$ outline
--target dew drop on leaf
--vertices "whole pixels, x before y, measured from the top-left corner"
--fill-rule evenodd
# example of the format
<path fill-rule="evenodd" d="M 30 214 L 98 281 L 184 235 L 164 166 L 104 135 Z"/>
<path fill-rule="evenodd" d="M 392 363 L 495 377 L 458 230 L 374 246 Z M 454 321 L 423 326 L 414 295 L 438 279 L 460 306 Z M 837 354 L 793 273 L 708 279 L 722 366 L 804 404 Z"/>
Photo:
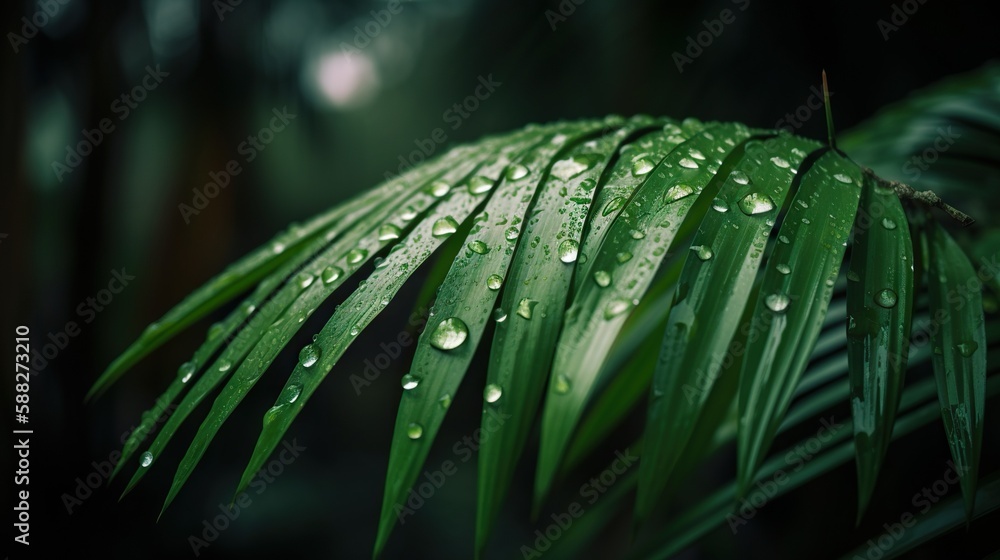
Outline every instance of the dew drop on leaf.
<path fill-rule="evenodd" d="M 489 248 L 483 241 L 479 240 L 475 240 L 468 244 L 468 248 L 473 252 L 479 254 L 485 254 L 489 252 Z"/>
<path fill-rule="evenodd" d="M 559 374 L 556 378 L 554 382 L 553 388 L 555 393 L 562 395 L 568 393 L 571 387 L 571 383 L 568 377 L 564 374 Z"/>
<path fill-rule="evenodd" d="M 896 222 L 889 218 L 883 218 L 882 223 L 883 227 L 888 230 L 893 230 L 897 228 Z"/>
<path fill-rule="evenodd" d="M 300 287 L 304 289 L 308 287 L 313 283 L 314 279 L 313 275 L 303 272 L 297 275 L 295 279 L 295 283 Z"/>
<path fill-rule="evenodd" d="M 321 273 L 321 278 L 324 284 L 329 284 L 334 282 L 340 278 L 343 274 L 343 270 L 338 267 L 334 266 L 327 266 Z"/>
<path fill-rule="evenodd" d="M 608 202 L 605 206 L 602 212 L 602 216 L 607 216 L 612 213 L 620 209 L 624 205 L 626 201 L 624 197 L 616 197 Z"/>
<path fill-rule="evenodd" d="M 494 320 L 499 323 L 505 321 L 507 317 L 507 313 L 503 309 L 498 307 L 494 310 L 493 315 Z"/>
<path fill-rule="evenodd" d="M 712 205 L 713 210 L 722 213 L 728 212 L 729 208 L 728 203 L 724 200 L 720 198 L 714 198 Z"/>
<path fill-rule="evenodd" d="M 505 232 L 505 239 L 509 241 L 513 241 L 517 239 L 519 235 L 519 229 L 513 226 L 508 228 Z"/>
<path fill-rule="evenodd" d="M 495 403 L 501 398 L 502 394 L 502 389 L 499 385 L 491 383 L 486 386 L 484 390 L 483 396 L 485 401 L 489 403 Z"/>
<path fill-rule="evenodd" d="M 420 382 L 420 378 L 414 375 L 410 374 L 405 374 L 401 379 L 401 385 L 403 389 L 408 391 L 414 389 L 418 386 Z"/>
<path fill-rule="evenodd" d="M 148 467 L 152 464 L 153 460 L 153 455 L 150 451 L 146 451 L 141 455 L 140 460 L 140 466 L 144 468 Z"/>
<path fill-rule="evenodd" d="M 416 440 L 421 438 L 423 434 L 423 428 L 420 424 L 416 423 L 410 423 L 407 428 L 407 437 L 412 440 Z"/>
<path fill-rule="evenodd" d="M 769 159 L 775 166 L 779 168 L 786 169 L 790 167 L 788 161 L 778 156 L 775 156 Z"/>
<path fill-rule="evenodd" d="M 187 383 L 192 377 L 196 370 L 196 365 L 192 362 L 188 361 L 183 363 L 178 369 L 178 376 L 180 379 L 181 383 Z"/>
<path fill-rule="evenodd" d="M 357 264 L 364 260 L 367 256 L 367 252 L 365 249 L 357 248 L 347 252 L 346 259 L 349 264 Z"/>
<path fill-rule="evenodd" d="M 783 313 L 788 307 L 790 303 L 790 299 L 787 295 L 779 293 L 774 293 L 766 296 L 765 299 L 765 304 L 768 309 L 775 313 Z"/>
<path fill-rule="evenodd" d="M 781 274 L 784 275 L 788 275 L 791 271 L 789 266 L 787 264 L 781 263 L 776 266 L 776 270 Z"/>
<path fill-rule="evenodd" d="M 598 286 L 603 288 L 609 286 L 611 282 L 611 277 L 609 273 L 603 270 L 599 270 L 594 272 L 593 277 L 594 281 Z"/>
<path fill-rule="evenodd" d="M 679 166 L 688 169 L 698 169 L 699 167 L 697 162 L 692 159 L 684 157 L 680 159 L 678 163 Z"/>
<path fill-rule="evenodd" d="M 694 193 L 694 189 L 690 186 L 684 183 L 676 183 L 669 187 L 664 194 L 664 203 L 670 203 L 675 202 L 691 195 Z"/>
<path fill-rule="evenodd" d="M 530 320 L 532 317 L 534 307 L 536 306 L 538 302 L 526 297 L 520 300 L 516 312 L 522 318 Z"/>
<path fill-rule="evenodd" d="M 486 281 L 489 289 L 494 291 L 499 290 L 503 282 L 503 278 L 497 274 L 493 274 L 488 277 Z"/>
<path fill-rule="evenodd" d="M 464 343 L 469 333 L 467 325 L 460 319 L 456 317 L 450 317 L 438 323 L 431 335 L 430 344 L 434 347 L 440 350 L 451 350 L 460 346 Z"/>
<path fill-rule="evenodd" d="M 838 173 L 833 175 L 833 178 L 839 182 L 846 184 L 851 184 L 852 182 L 851 178 L 846 175 Z"/>
<path fill-rule="evenodd" d="M 432 227 L 432 235 L 435 237 L 443 237 L 456 232 L 458 228 L 458 224 L 455 219 L 450 216 L 447 216 L 436 220 Z"/>
<path fill-rule="evenodd" d="M 654 165 L 649 159 L 642 157 L 633 162 L 632 170 L 632 174 L 637 177 L 645 175 L 652 171 L 654 169 Z"/>
<path fill-rule="evenodd" d="M 522 165 L 518 164 L 514 164 L 507 168 L 505 175 L 508 180 L 517 180 L 527 176 L 529 172 L 528 168 Z"/>
<path fill-rule="evenodd" d="M 967 358 L 972 356 L 978 348 L 978 344 L 974 341 L 970 341 L 966 342 L 963 342 L 956 345 L 956 348 L 962 356 Z"/>
<path fill-rule="evenodd" d="M 429 185 L 429 191 L 432 196 L 439 198 L 445 196 L 449 192 L 451 188 L 449 184 L 445 182 L 441 181 L 435 181 Z"/>
<path fill-rule="evenodd" d="M 630 302 L 623 300 L 613 300 L 606 305 L 604 312 L 604 318 L 608 320 L 620 315 L 630 309 L 632 305 Z"/>
<path fill-rule="evenodd" d="M 561 242 L 558 248 L 559 259 L 564 263 L 572 263 L 576 261 L 578 255 L 579 245 L 575 240 L 567 239 Z"/>
<path fill-rule="evenodd" d="M 693 246 L 690 248 L 701 261 L 707 261 L 711 259 L 714 255 L 714 254 L 710 247 L 702 245 L 697 246 Z"/>
<path fill-rule="evenodd" d="M 447 410 L 450 406 L 452 399 L 451 395 L 447 393 L 443 395 L 438 399 L 438 404 L 442 409 Z"/>
<path fill-rule="evenodd" d="M 313 344 L 308 344 L 302 348 L 299 354 L 299 362 L 305 367 L 311 367 L 319 360 L 321 352 L 319 348 Z"/>
<path fill-rule="evenodd" d="M 494 180 L 484 176 L 476 176 L 469 181 L 468 185 L 468 189 L 471 194 L 481 194 L 490 191 L 494 185 Z"/>
<path fill-rule="evenodd" d="M 895 306 L 897 302 L 897 294 L 892 290 L 887 288 L 882 290 L 875 295 L 875 302 L 880 306 L 886 308 L 891 308 Z"/>
<path fill-rule="evenodd" d="M 381 241 L 385 241 L 397 239 L 400 237 L 401 231 L 399 227 L 391 223 L 386 223 L 381 226 L 378 233 L 378 239 Z"/>
<path fill-rule="evenodd" d="M 746 173 L 740 170 L 733 170 L 730 175 L 731 179 L 738 184 L 745 185 L 750 184 L 750 178 L 746 174 Z"/>
<path fill-rule="evenodd" d="M 767 194 L 753 192 L 746 195 L 739 201 L 738 205 L 745 215 L 756 215 L 771 211 L 776 207 L 773 201 Z"/>

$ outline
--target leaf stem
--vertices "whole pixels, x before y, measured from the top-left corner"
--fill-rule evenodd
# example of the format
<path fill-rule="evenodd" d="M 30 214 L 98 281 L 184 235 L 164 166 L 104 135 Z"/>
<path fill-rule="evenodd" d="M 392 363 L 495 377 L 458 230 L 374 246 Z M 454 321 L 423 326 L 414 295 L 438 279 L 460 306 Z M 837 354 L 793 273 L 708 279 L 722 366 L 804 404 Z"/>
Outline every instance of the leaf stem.
<path fill-rule="evenodd" d="M 836 151 L 836 145 L 832 113 L 832 108 L 830 102 L 830 96 L 825 68 L 822 72 L 822 80 L 825 111 L 827 124 L 828 140 L 828 145 L 832 150 Z"/>
<path fill-rule="evenodd" d="M 865 166 L 861 166 L 864 174 L 876 181 L 881 186 L 893 190 L 899 198 L 918 201 L 928 206 L 939 208 L 954 219 L 960 222 L 965 226 L 969 226 L 975 222 L 973 218 L 945 202 L 937 194 L 930 190 L 918 191 L 910 186 L 900 182 L 886 179 L 879 177 L 872 169 Z"/>

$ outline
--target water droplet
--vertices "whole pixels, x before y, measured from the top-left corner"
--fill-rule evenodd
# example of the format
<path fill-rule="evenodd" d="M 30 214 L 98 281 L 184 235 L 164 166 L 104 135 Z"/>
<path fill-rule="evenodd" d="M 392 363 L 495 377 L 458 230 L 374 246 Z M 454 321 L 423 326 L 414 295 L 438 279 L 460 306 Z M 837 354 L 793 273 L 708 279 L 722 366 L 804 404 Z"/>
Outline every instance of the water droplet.
<path fill-rule="evenodd" d="M 713 201 L 712 207 L 716 212 L 724 213 L 728 211 L 729 209 L 728 203 L 724 200 L 720 198 L 715 198 Z"/>
<path fill-rule="evenodd" d="M 509 227 L 505 232 L 505 239 L 509 241 L 513 241 L 517 239 L 519 235 L 519 229 L 516 227 Z"/>
<path fill-rule="evenodd" d="M 350 330 L 350 335 L 352 336 L 356 336 L 360 333 L 361 329 L 359 325 L 354 325 Z"/>
<path fill-rule="evenodd" d="M 897 294 L 892 290 L 887 288 L 882 290 L 875 295 L 875 302 L 880 306 L 886 308 L 891 308 L 895 306 L 897 302 Z"/>
<path fill-rule="evenodd" d="M 849 270 L 847 274 L 847 279 L 850 281 L 856 281 L 854 282 L 860 281 L 860 277 L 855 271 L 851 270 Z"/>
<path fill-rule="evenodd" d="M 435 237 L 443 237 L 456 232 L 459 225 L 455 219 L 450 216 L 446 216 L 437 220 L 432 227 L 432 235 Z"/>
<path fill-rule="evenodd" d="M 141 455 L 140 460 L 140 466 L 144 468 L 148 467 L 152 464 L 153 460 L 153 455 L 150 451 L 146 451 Z"/>
<path fill-rule="evenodd" d="M 597 183 L 595 179 L 591 178 L 587 178 L 582 181 L 579 185 L 580 188 L 586 191 L 593 190 L 596 186 Z"/>
<path fill-rule="evenodd" d="M 805 225 L 807 225 L 811 224 L 811 221 L 807 218 L 803 217 L 801 220 L 801 223 Z"/>
<path fill-rule="evenodd" d="M 381 241 L 385 241 L 397 239 L 400 237 L 401 231 L 399 227 L 391 223 L 386 223 L 381 226 L 378 233 L 378 239 Z"/>
<path fill-rule="evenodd" d="M 557 161 L 550 170 L 550 174 L 563 181 L 567 181 L 581 174 L 593 166 L 598 160 L 598 158 L 584 154 L 580 154 L 575 156 Z M 588 189 L 594 186 L 589 186 Z"/>
<path fill-rule="evenodd" d="M 244 302 L 242 305 L 242 310 L 245 315 L 249 315 L 255 311 L 256 307 L 253 303 L 249 302 Z"/>
<path fill-rule="evenodd" d="M 187 383 L 191 378 L 195 372 L 197 368 L 194 362 L 189 361 L 183 363 L 178 369 L 178 376 L 180 379 L 181 383 Z"/>
<path fill-rule="evenodd" d="M 766 296 L 765 299 L 765 304 L 768 309 L 775 313 L 783 313 L 788 307 L 790 303 L 790 299 L 787 295 L 779 293 L 774 293 Z"/>
<path fill-rule="evenodd" d="M 409 221 L 416 217 L 418 211 L 412 205 L 408 205 L 400 214 L 400 218 L 405 221 Z"/>
<path fill-rule="evenodd" d="M 468 182 L 468 191 L 473 194 L 481 194 L 490 191 L 494 185 L 494 180 L 484 176 L 476 176 Z"/>
<path fill-rule="evenodd" d="M 290 404 L 295 402 L 301 394 L 301 386 L 297 384 L 288 385 L 284 392 L 285 393 L 284 400 L 286 404 Z"/>
<path fill-rule="evenodd" d="M 407 428 L 407 435 L 411 440 L 415 440 L 420 439 L 423 434 L 423 428 L 420 424 L 416 423 L 410 423 Z"/>
<path fill-rule="evenodd" d="M 594 272 L 593 277 L 594 281 L 598 286 L 603 288 L 609 286 L 611 282 L 611 277 L 609 273 L 603 270 L 599 270 Z"/>
<path fill-rule="evenodd" d="M 447 393 L 438 398 L 438 403 L 441 408 L 446 410 L 449 408 L 452 401 L 452 397 Z"/>
<path fill-rule="evenodd" d="M 301 349 L 299 356 L 300 363 L 305 367 L 311 367 L 319 360 L 321 352 L 318 346 L 312 344 L 308 344 Z"/>
<path fill-rule="evenodd" d="M 568 393 L 571 387 L 571 383 L 568 377 L 564 374 L 559 374 L 556 378 L 553 387 L 555 393 L 562 395 Z"/>
<path fill-rule="evenodd" d="M 509 180 L 517 180 L 527 176 L 529 172 L 528 168 L 522 165 L 518 164 L 514 164 L 507 168 L 506 173 L 506 178 Z"/>
<path fill-rule="evenodd" d="M 438 323 L 430 338 L 430 344 L 434 347 L 440 350 L 450 350 L 458 347 L 462 345 L 466 339 L 469 333 L 467 325 L 460 319 L 456 317 L 450 317 Z"/>
<path fill-rule="evenodd" d="M 642 157 L 633 162 L 632 173 L 635 176 L 642 176 L 647 174 L 654 169 L 654 164 L 649 159 Z"/>
<path fill-rule="evenodd" d="M 604 318 L 608 320 L 620 315 L 630 309 L 632 305 L 630 302 L 623 300 L 613 300 L 607 304 L 604 311 Z"/>
<path fill-rule="evenodd" d="M 521 299 L 518 305 L 516 312 L 517 314 L 525 319 L 531 319 L 532 317 L 534 307 L 536 306 L 538 302 L 526 297 Z"/>
<path fill-rule="evenodd" d="M 678 163 L 679 166 L 684 168 L 691 169 L 699 169 L 698 163 L 692 159 L 684 157 L 680 159 Z"/>
<path fill-rule="evenodd" d="M 700 160 L 704 161 L 706 159 L 702 152 L 696 149 L 692 148 L 693 149 L 690 149 L 688 153 L 693 159 Z"/>
<path fill-rule="evenodd" d="M 620 263 L 624 263 L 629 261 L 633 257 L 632 253 L 627 251 L 623 251 L 616 255 L 616 260 Z"/>
<path fill-rule="evenodd" d="M 357 264 L 364 260 L 367 256 L 367 251 L 361 248 L 357 248 L 347 252 L 346 259 L 349 264 Z"/>
<path fill-rule="evenodd" d="M 970 341 L 966 342 L 963 342 L 956 345 L 956 348 L 962 356 L 967 358 L 972 356 L 978 348 L 980 346 L 974 341 Z"/>
<path fill-rule="evenodd" d="M 739 201 L 738 206 L 745 215 L 756 215 L 771 211 L 776 207 L 773 201 L 767 194 L 753 192 L 746 195 Z"/>
<path fill-rule="evenodd" d="M 607 216 L 612 213 L 620 209 L 625 204 L 626 200 L 624 197 L 616 197 L 607 203 L 602 212 L 602 216 Z"/>
<path fill-rule="evenodd" d="M 300 287 L 304 289 L 309 287 L 314 281 L 314 277 L 310 274 L 305 272 L 302 272 L 297 275 L 295 279 L 295 283 Z"/>
<path fill-rule="evenodd" d="M 475 240 L 468 244 L 468 248 L 473 252 L 479 254 L 485 254 L 489 252 L 489 248 L 483 241 L 479 240 Z"/>
<path fill-rule="evenodd" d="M 788 161 L 778 156 L 775 156 L 769 159 L 774 165 L 780 168 L 786 169 L 790 167 Z"/>
<path fill-rule="evenodd" d="M 272 245 L 271 249 L 274 254 L 279 254 L 283 252 L 285 248 L 285 245 L 279 241 L 275 241 Z"/>
<path fill-rule="evenodd" d="M 776 270 L 781 274 L 783 275 L 787 275 L 791 272 L 790 267 L 786 264 L 782 263 L 777 265 L 776 266 Z"/>
<path fill-rule="evenodd" d="M 401 379 L 401 385 L 403 389 L 408 391 L 414 389 L 418 386 L 420 382 L 420 378 L 414 375 L 410 374 L 405 374 Z"/>
<path fill-rule="evenodd" d="M 503 281 L 503 277 L 496 274 L 493 274 L 488 277 L 486 282 L 489 289 L 494 291 L 499 290 L 502 285 Z"/>
<path fill-rule="evenodd" d="M 895 222 L 889 218 L 883 218 L 882 223 L 883 227 L 888 230 L 892 230 L 896 229 L 897 226 Z"/>
<path fill-rule="evenodd" d="M 505 321 L 508 315 L 503 309 L 498 307 L 494 310 L 493 315 L 494 320 L 499 323 Z"/>
<path fill-rule="evenodd" d="M 750 184 L 750 178 L 746 174 L 746 173 L 740 170 L 733 170 L 730 175 L 731 179 L 738 184 L 745 185 Z"/>
<path fill-rule="evenodd" d="M 670 203 L 675 202 L 693 194 L 695 190 L 690 186 L 683 183 L 676 183 L 669 187 L 664 194 L 664 203 Z"/>
<path fill-rule="evenodd" d="M 570 239 L 566 239 L 561 242 L 558 248 L 559 259 L 564 263 L 574 263 L 578 257 L 579 245 L 577 241 Z"/>
<path fill-rule="evenodd" d="M 323 270 L 321 274 L 321 278 L 324 284 L 329 284 L 334 282 L 340 278 L 343 274 L 343 270 L 338 267 L 334 266 L 328 266 Z"/>
<path fill-rule="evenodd" d="M 851 178 L 846 175 L 838 173 L 833 175 L 833 178 L 838 181 L 845 184 L 851 184 L 852 182 Z"/>
<path fill-rule="evenodd" d="M 444 196 L 450 191 L 451 187 L 449 184 L 442 181 L 435 181 L 429 185 L 429 191 L 432 196 L 439 198 Z"/>
<path fill-rule="evenodd" d="M 714 254 L 710 247 L 701 245 L 699 246 L 692 246 L 690 249 L 695 252 L 696 256 L 702 261 L 707 261 L 711 259 Z"/>
<path fill-rule="evenodd" d="M 222 334 L 225 330 L 225 326 L 221 323 L 214 323 L 208 328 L 206 339 L 209 340 L 213 340 Z"/>
<path fill-rule="evenodd" d="M 232 366 L 231 362 L 227 360 L 223 360 L 218 364 L 217 368 L 219 372 L 226 372 L 230 370 Z"/>
<path fill-rule="evenodd" d="M 789 244 L 790 242 L 789 238 L 788 237 L 784 235 L 780 235 L 778 239 L 781 243 L 785 244 Z"/>
<path fill-rule="evenodd" d="M 489 403 L 495 403 L 501 398 L 502 394 L 502 389 L 499 385 L 490 383 L 486 386 L 483 393 L 484 400 Z"/>

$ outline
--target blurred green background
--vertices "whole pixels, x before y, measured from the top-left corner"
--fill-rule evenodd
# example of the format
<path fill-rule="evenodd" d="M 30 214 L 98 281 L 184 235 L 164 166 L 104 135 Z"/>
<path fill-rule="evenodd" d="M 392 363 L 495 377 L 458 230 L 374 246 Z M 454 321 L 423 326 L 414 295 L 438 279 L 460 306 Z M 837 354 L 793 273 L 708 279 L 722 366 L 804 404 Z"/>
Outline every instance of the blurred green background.
<path fill-rule="evenodd" d="M 527 3 L 421 0 L 398 3 L 303 0 L 151 0 L 127 2 L 51 1 L 3 3 L 2 103 L 0 233 L 4 333 L 23 323 L 31 328 L 33 347 L 53 354 L 39 357 L 32 383 L 32 550 L 91 551 L 116 558 L 186 558 L 193 553 L 189 542 L 229 499 L 257 436 L 260 419 L 294 364 L 294 351 L 285 352 L 226 426 L 172 507 L 155 522 L 174 467 L 200 418 L 196 414 L 137 490 L 118 504 L 124 481 L 101 485 L 83 500 L 78 486 L 119 448 L 120 438 L 152 403 L 203 337 L 212 317 L 157 352 L 100 401 L 84 404 L 83 395 L 105 366 L 152 321 L 200 284 L 289 223 L 306 219 L 445 147 L 536 122 L 635 113 L 745 122 L 762 128 L 789 125 L 798 135 L 825 138 L 823 113 L 812 110 L 823 67 L 830 76 L 837 127 L 844 131 L 894 100 L 951 74 L 977 68 L 998 55 L 995 24 L 975 3 L 924 2 L 896 29 L 880 27 L 902 3 L 767 3 L 751 0 L 694 3 L 581 1 Z M 290 432 L 304 450 L 200 555 L 210 557 L 365 558 L 371 554 L 399 388 L 409 357 L 401 356 L 358 396 L 350 381 L 406 323 L 419 286 L 411 286 L 350 350 Z M 724 527 L 685 557 L 827 557 L 844 553 L 898 517 L 912 495 L 941 476 L 948 454 L 941 428 L 937 425 L 891 447 L 882 483 L 865 523 L 855 530 L 852 464 L 768 506 L 735 537 Z M 459 396 L 427 465 L 459 459 L 459 472 L 394 534 L 386 558 L 471 558 L 476 460 L 463 462 L 452 446 L 479 426 L 478 400 Z M 525 458 L 487 558 L 516 558 L 538 527 L 527 520 L 534 454 Z M 627 514 L 590 551 L 594 558 L 614 558 L 630 538 Z M 928 558 L 951 546 L 980 558 L 990 547 L 953 535 L 913 555 Z M 102 291 L 122 268 L 132 278 L 118 295 Z M 716 467 L 693 485 L 710 488 L 729 472 Z M 481 377 L 471 375 L 461 393 L 478 394 Z M 314 328 L 304 328 L 294 350 L 325 321 L 318 312 Z M 997 458 L 986 444 L 984 465 Z M 598 473 L 607 456 L 589 465 Z M 567 501 L 556 495 L 554 511 Z"/>

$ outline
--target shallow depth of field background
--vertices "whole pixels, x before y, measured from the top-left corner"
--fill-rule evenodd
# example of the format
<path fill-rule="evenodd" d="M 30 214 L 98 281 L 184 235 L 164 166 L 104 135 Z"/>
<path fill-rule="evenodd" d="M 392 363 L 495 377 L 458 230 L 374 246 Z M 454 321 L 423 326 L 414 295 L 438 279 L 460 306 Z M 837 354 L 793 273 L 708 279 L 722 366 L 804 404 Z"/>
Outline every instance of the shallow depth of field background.
<path fill-rule="evenodd" d="M 82 395 L 107 364 L 150 323 L 209 277 L 292 222 L 305 220 L 424 157 L 443 153 L 448 146 L 535 122 L 635 113 L 741 121 L 760 128 L 788 125 L 800 135 L 825 138 L 825 121 L 815 102 L 823 67 L 830 76 L 837 128 L 844 131 L 905 94 L 951 74 L 979 67 L 998 55 L 994 22 L 973 5 L 927 0 L 894 31 L 876 23 L 893 17 L 893 3 L 777 6 L 754 0 L 697 3 L 576 1 L 530 3 L 421 0 L 397 4 L 308 0 L 224 1 L 166 0 L 51 2 L 59 11 L 26 43 L 3 44 L 0 210 L 3 334 L 28 324 L 37 350 L 53 339 L 67 342 L 39 367 L 32 383 L 32 549 L 98 551 L 114 558 L 188 558 L 189 540 L 228 503 L 257 437 L 261 417 L 292 369 L 297 351 L 325 321 L 317 312 L 226 425 L 171 508 L 155 521 L 175 467 L 209 404 L 202 405 L 134 493 L 116 502 L 132 470 L 67 510 L 63 501 L 119 446 L 120 438 L 152 403 L 201 340 L 218 312 L 146 359 L 104 398 L 85 405 Z M 202 553 L 203 557 L 368 558 L 374 538 L 396 405 L 412 346 L 357 394 L 348 377 L 363 370 L 406 325 L 417 289 L 415 283 L 358 339 L 288 433 L 307 449 L 240 513 Z M 724 525 L 686 558 L 835 556 L 846 552 L 913 508 L 910 497 L 943 475 L 949 451 L 937 423 L 892 446 L 869 515 L 854 529 L 854 463 L 769 504 L 734 537 Z M 476 467 L 453 447 L 478 428 L 483 367 L 472 368 L 427 465 L 456 460 L 460 470 L 392 537 L 385 558 L 469 558 L 472 554 Z M 535 454 L 528 448 L 487 558 L 520 558 L 519 547 L 535 540 L 527 512 Z M 591 550 L 594 558 L 613 557 L 629 539 L 630 519 L 625 514 Z M 595 474 L 642 429 L 641 413 L 587 467 Z M 40 4 L 4 2 L 1 31 L 18 33 Z M 717 485 L 731 474 L 731 452 L 691 481 L 692 493 Z M 123 267 L 135 279 L 100 310 L 89 303 Z M 204 206 L 193 192 L 224 172 L 232 159 L 240 168 Z M 121 101 L 157 66 L 166 75 L 132 107 Z M 981 556 L 992 549 L 956 533 L 935 544 Z M 243 143 L 269 126 L 276 111 L 294 115 L 281 131 L 263 133 L 260 150 Z M 997 464 L 997 432 L 987 427 L 982 473 Z M 577 497 L 575 479 L 553 497 L 551 514 Z M 87 149 L 96 132 L 104 118 L 114 127 Z M 918 559 L 937 555 L 933 546 L 914 554 Z M 78 335 L 64 334 L 69 320 L 80 326 Z M 675 52 L 690 58 L 679 71 Z M 4 403 L 10 402 L 11 384 L 3 384 Z M 70 155 L 83 141 L 87 156 Z M 199 203 L 197 215 L 178 208 Z"/>

